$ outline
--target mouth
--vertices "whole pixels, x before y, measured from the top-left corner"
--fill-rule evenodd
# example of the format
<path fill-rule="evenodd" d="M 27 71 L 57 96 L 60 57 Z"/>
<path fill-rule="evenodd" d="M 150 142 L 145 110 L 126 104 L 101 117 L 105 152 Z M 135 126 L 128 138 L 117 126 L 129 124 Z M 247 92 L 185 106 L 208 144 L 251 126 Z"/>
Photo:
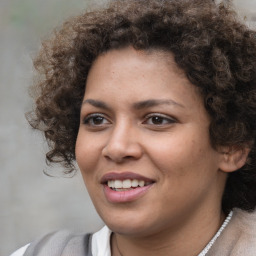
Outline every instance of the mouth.
<path fill-rule="evenodd" d="M 106 184 L 108 187 L 115 191 L 121 192 L 122 191 L 127 191 L 135 189 L 139 187 L 142 187 L 147 186 L 153 183 L 153 180 L 152 182 L 148 181 L 135 179 L 133 179 L 117 180 L 119 179 L 115 180 L 108 180 Z"/>
<path fill-rule="evenodd" d="M 110 202 L 117 203 L 133 201 L 139 198 L 147 192 L 151 188 L 155 181 L 146 177 L 133 173 L 128 172 L 124 173 L 113 173 L 115 172 L 106 174 L 102 178 L 101 183 L 104 187 L 104 192 L 106 197 Z"/>

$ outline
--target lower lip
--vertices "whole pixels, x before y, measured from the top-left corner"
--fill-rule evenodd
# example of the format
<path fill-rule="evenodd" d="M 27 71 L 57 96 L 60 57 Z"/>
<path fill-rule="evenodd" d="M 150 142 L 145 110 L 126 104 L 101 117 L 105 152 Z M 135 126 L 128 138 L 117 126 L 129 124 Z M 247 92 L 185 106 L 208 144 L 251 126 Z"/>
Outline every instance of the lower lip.
<path fill-rule="evenodd" d="M 125 191 L 115 191 L 110 188 L 106 185 L 104 185 L 104 193 L 108 201 L 112 203 L 122 203 L 134 201 L 138 199 L 147 193 L 148 190 L 152 187 L 154 183 L 143 187 L 138 187 L 134 189 Z"/>

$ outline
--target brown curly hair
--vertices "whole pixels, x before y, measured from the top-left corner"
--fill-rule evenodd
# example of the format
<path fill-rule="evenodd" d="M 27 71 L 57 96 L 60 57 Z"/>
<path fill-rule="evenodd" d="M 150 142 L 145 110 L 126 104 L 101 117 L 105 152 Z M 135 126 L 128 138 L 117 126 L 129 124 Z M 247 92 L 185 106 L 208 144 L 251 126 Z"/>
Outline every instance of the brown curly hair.
<path fill-rule="evenodd" d="M 36 69 L 41 77 L 33 87 L 37 93 L 35 110 L 27 117 L 33 128 L 42 130 L 48 142 L 50 149 L 46 156 L 48 163 L 61 162 L 70 173 L 74 171 L 75 155 L 75 146 L 80 120 L 80 108 L 85 89 L 86 79 L 93 62 L 99 55 L 111 49 L 115 49 L 131 46 L 139 50 L 158 49 L 173 53 L 176 63 L 186 74 L 189 81 L 200 89 L 207 110 L 211 119 L 209 130 L 212 146 L 216 148 L 221 145 L 236 146 L 241 147 L 251 145 L 251 150 L 245 166 L 229 175 L 223 197 L 223 207 L 224 213 L 235 207 L 249 211 L 254 209 L 256 205 L 256 159 L 255 155 L 256 111 L 256 33 L 241 22 L 229 4 L 216 4 L 211 0 L 122 0 L 110 2 L 99 9 L 88 11 L 65 22 L 62 27 L 55 31 L 54 35 L 42 44 L 42 48 L 34 63 Z"/>

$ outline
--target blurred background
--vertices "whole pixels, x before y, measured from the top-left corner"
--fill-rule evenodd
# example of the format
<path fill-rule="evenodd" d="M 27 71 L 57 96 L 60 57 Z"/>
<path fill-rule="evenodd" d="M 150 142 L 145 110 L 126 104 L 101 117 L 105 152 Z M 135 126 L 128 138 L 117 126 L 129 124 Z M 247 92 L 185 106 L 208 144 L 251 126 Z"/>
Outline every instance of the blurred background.
<path fill-rule="evenodd" d="M 94 232 L 103 225 L 91 203 L 79 172 L 73 178 L 49 177 L 43 174 L 43 170 L 50 169 L 45 164 L 44 153 L 48 150 L 41 134 L 32 130 L 25 120 L 24 113 L 30 110 L 32 103 L 28 95 L 28 87 L 32 84 L 33 75 L 32 60 L 40 46 L 40 42 L 49 35 L 53 28 L 59 26 L 66 18 L 80 13 L 91 5 L 100 1 L 86 0 L 0 0 L 0 161 L 1 165 L 0 178 L 0 256 L 9 255 L 18 248 L 28 243 L 44 233 L 61 229 L 68 229 L 80 232 Z M 249 24 L 255 28 L 256 16 L 256 0 L 234 0 L 235 5 L 242 17 L 246 17 Z M 54 171 L 58 174 L 62 167 L 55 167 Z"/>

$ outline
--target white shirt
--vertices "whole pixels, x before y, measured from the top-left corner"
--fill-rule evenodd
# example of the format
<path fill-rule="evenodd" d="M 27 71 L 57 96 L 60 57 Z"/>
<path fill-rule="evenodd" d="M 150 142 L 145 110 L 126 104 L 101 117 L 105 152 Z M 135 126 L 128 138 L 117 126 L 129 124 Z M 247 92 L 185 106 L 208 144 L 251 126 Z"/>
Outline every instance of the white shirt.
<path fill-rule="evenodd" d="M 30 244 L 26 244 L 28 245 L 24 246 L 16 251 L 9 256 L 23 256 L 26 250 Z"/>

